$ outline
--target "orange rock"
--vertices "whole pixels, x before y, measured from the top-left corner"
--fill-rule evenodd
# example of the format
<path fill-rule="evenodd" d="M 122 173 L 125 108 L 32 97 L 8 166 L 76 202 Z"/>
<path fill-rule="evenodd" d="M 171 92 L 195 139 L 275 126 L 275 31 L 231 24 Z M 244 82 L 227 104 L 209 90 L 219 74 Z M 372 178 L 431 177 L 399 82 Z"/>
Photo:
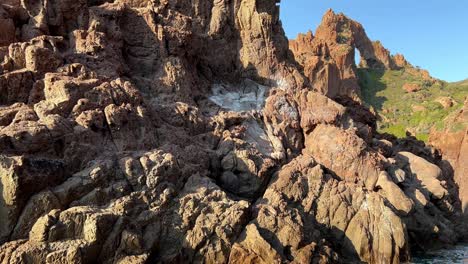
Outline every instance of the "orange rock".
<path fill-rule="evenodd" d="M 452 98 L 448 97 L 441 97 L 436 99 L 436 102 L 440 103 L 445 109 L 447 109 L 451 107 L 456 103 Z"/>
<path fill-rule="evenodd" d="M 394 68 L 389 52 L 379 43 L 369 40 L 362 26 L 343 15 L 328 10 L 315 36 L 310 32 L 288 43 L 279 18 L 279 0 L 206 1 L 88 0 L 59 1 L 37 0 L 3 0 L 0 7 L 0 174 L 0 260 L 5 263 L 125 263 L 159 262 L 164 263 L 339 263 L 343 262 L 396 263 L 409 259 L 409 242 L 455 243 L 459 235 L 453 216 L 460 213 L 449 178 L 438 181 L 447 171 L 439 169 L 435 155 L 427 154 L 426 147 L 409 140 L 403 143 L 376 133 L 376 115 L 359 103 L 359 91 L 354 54 L 356 48 L 361 51 L 363 66 L 381 70 Z M 458 157 L 454 165 L 462 196 L 466 193 L 459 171 L 467 167 Z M 412 162 L 401 161 L 394 155 L 409 150 L 425 157 L 406 155 Z M 453 153 L 466 153 L 450 143 Z M 414 74 L 426 74 L 412 68 Z"/>
<path fill-rule="evenodd" d="M 407 92 L 410 93 L 416 92 L 421 90 L 421 88 L 419 84 L 413 83 L 405 83 L 402 88 L 403 89 Z"/>
<path fill-rule="evenodd" d="M 461 209 L 468 220 L 468 159 L 466 158 L 468 155 L 468 98 L 466 98 L 463 109 L 447 124 L 449 130 L 440 132 L 434 129 L 431 132 L 429 140 L 430 144 L 438 148 L 441 152 L 443 159 L 447 161 L 449 168 L 446 168 L 450 171 L 453 170 L 454 174 L 454 179 L 458 186 L 458 191 Z M 450 122 L 461 124 L 465 127 L 459 131 L 450 131 Z M 466 231 L 468 234 L 468 228 Z"/>
<path fill-rule="evenodd" d="M 360 51 L 362 61 L 360 66 L 378 69 L 395 69 L 393 60 L 388 50 L 384 48 L 380 42 L 373 42 L 368 38 L 362 25 L 350 19 L 342 14 L 336 14 L 330 9 L 324 16 L 321 23 L 317 29 L 315 37 L 311 31 L 304 35 L 300 33 L 295 40 L 289 40 L 290 49 L 293 53 L 297 62 L 303 67 L 304 73 L 308 78 L 314 89 L 332 98 L 336 98 L 342 96 L 347 96 L 359 101 L 360 90 L 357 79 L 355 60 L 355 49 Z"/>
<path fill-rule="evenodd" d="M 402 68 L 406 67 L 409 64 L 405 57 L 401 54 L 397 54 L 393 56 L 393 59 L 396 66 Z"/>

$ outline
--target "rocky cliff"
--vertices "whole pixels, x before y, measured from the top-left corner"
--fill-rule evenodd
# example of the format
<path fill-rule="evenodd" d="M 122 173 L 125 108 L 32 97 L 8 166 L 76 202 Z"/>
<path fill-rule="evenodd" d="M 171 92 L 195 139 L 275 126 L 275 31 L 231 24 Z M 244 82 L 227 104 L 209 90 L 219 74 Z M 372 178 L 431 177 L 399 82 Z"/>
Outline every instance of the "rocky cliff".
<path fill-rule="evenodd" d="M 461 110 L 455 113 L 444 121 L 447 123 L 445 130 L 441 131 L 433 130 L 430 136 L 430 143 L 439 149 L 443 158 L 442 168 L 449 172 L 453 172 L 455 181 L 457 184 L 457 191 L 462 212 L 465 219 L 468 219 L 468 183 L 467 179 L 468 171 L 468 159 L 466 158 L 468 154 L 468 97 L 467 97 Z M 460 126 L 456 129 L 452 128 L 455 125 Z M 464 225 L 464 229 L 468 228 Z"/>
<path fill-rule="evenodd" d="M 290 46 L 295 58 L 304 68 L 304 73 L 311 81 L 313 87 L 330 97 L 335 98 L 341 96 L 349 96 L 356 100 L 359 98 L 360 89 L 357 80 L 355 60 L 355 53 L 358 49 L 362 57 L 362 64 L 372 67 L 385 69 L 395 67 L 388 51 L 381 46 L 379 42 L 372 42 L 367 36 L 361 24 L 354 21 L 342 14 L 336 14 L 330 9 L 324 16 L 322 22 L 316 31 L 315 37 L 311 31 L 304 35 L 300 34 L 297 39 L 290 41 Z"/>
<path fill-rule="evenodd" d="M 342 14 L 337 14 L 331 9 L 326 12 L 314 36 L 312 32 L 304 34 L 299 34 L 296 39 L 289 41 L 289 45 L 297 62 L 303 67 L 305 76 L 309 79 L 313 88 L 320 91 L 330 97 L 337 99 L 340 97 L 350 97 L 356 100 L 360 100 L 361 90 L 360 86 L 358 82 L 357 66 L 354 61 L 358 50 L 360 57 L 359 67 L 381 71 L 390 70 L 397 70 L 405 68 L 415 76 L 422 76 L 426 81 L 435 82 L 435 79 L 431 77 L 427 71 L 415 68 L 401 54 L 391 55 L 389 51 L 382 45 L 380 41 L 371 41 L 367 35 L 362 25 Z"/>
<path fill-rule="evenodd" d="M 352 50 L 340 51 L 341 41 L 360 48 L 367 64 L 393 68 L 387 53 L 364 37 L 362 26 L 330 11 L 315 38 L 310 35 L 302 39 L 309 45 L 316 38 L 320 44 L 293 47 L 294 57 L 279 21 L 278 1 L 252 0 L 185 1 L 181 0 L 92 0 L 54 1 L 12 0 L 0 3 L 0 177 L 0 263 L 7 263 L 311 263 L 327 263 L 363 261 L 371 263 L 397 263 L 410 258 L 410 249 L 431 247 L 455 243 L 461 238 L 457 223 L 460 211 L 453 175 L 438 167 L 440 158 L 425 146 L 411 140 L 387 139 L 375 132 L 375 115 L 360 104 Z M 338 25 L 352 30 L 344 35 Z"/>

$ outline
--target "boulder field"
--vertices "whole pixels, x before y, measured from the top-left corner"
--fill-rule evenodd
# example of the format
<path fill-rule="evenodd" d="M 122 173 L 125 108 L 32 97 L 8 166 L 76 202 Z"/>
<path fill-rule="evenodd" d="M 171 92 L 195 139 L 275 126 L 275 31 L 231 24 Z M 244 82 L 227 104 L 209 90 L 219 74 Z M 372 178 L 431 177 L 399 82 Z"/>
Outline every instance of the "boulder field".
<path fill-rule="evenodd" d="M 371 42 L 360 24 L 332 11 L 327 12 L 315 36 L 310 33 L 288 42 L 279 19 L 279 1 L 251 0 L 188 1 L 184 0 L 62 0 L 9 0 L 0 2 L 0 235 L 0 263 L 361 263 L 399 263 L 410 259 L 412 249 L 424 250 L 454 244 L 467 237 L 463 214 L 467 209 L 467 132 L 432 139 L 441 152 L 411 138 L 399 139 L 376 133 L 376 115 L 361 104 L 353 54 L 356 48 L 361 51 L 363 67 L 394 68 L 407 63 L 401 55 L 393 56 L 378 42 Z"/>

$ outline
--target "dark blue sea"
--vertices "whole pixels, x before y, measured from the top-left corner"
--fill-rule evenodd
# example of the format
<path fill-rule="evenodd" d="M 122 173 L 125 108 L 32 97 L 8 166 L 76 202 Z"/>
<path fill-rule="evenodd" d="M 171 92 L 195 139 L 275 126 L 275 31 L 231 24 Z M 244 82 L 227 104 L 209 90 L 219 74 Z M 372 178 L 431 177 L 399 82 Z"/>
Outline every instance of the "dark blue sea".
<path fill-rule="evenodd" d="M 423 254 L 415 255 L 410 263 L 415 264 L 468 264 L 468 244 L 466 245 L 460 245 L 450 249 L 444 249 L 428 253 Z"/>

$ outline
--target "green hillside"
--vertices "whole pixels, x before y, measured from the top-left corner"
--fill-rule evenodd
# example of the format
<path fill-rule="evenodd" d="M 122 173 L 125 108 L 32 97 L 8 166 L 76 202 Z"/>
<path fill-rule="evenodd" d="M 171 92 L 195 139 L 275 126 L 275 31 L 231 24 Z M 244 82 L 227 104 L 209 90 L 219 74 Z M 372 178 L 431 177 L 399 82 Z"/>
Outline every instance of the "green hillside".
<path fill-rule="evenodd" d="M 398 137 L 405 137 L 407 131 L 414 135 L 420 140 L 427 141 L 430 130 L 434 125 L 437 129 L 445 129 L 445 119 L 462 108 L 465 97 L 468 96 L 468 80 L 455 83 L 448 83 L 433 79 L 423 74 L 426 72 L 413 68 L 404 68 L 400 70 L 390 70 L 382 71 L 364 68 L 359 68 L 358 71 L 362 94 L 362 99 L 366 105 L 374 109 L 379 114 L 378 128 L 379 132 L 392 134 Z M 464 124 L 451 124 L 450 130 L 454 130 L 463 129 Z M 403 88 L 406 87 L 415 88 L 416 91 L 409 92 Z"/>

